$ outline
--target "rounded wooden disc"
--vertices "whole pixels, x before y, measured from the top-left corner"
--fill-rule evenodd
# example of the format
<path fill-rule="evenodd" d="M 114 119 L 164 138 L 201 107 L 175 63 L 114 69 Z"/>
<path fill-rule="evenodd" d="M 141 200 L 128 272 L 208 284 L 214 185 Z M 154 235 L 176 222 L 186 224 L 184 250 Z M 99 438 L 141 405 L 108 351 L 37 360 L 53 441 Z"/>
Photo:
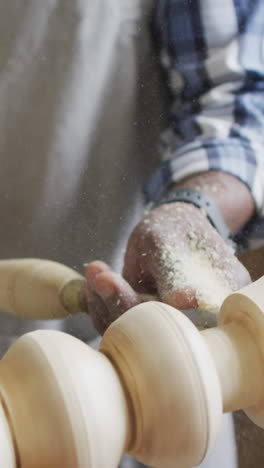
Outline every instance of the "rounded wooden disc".
<path fill-rule="evenodd" d="M 38 331 L 22 336 L 10 349 L 0 363 L 0 384 L 2 396 L 9 413 L 21 466 L 28 468 L 48 468 L 52 467 L 75 468 L 116 468 L 124 451 L 128 435 L 127 429 L 128 425 L 127 405 L 122 387 L 114 368 L 106 357 L 70 335 L 54 331 Z"/>
<path fill-rule="evenodd" d="M 204 458 L 214 443 L 218 433 L 222 414 L 222 402 L 219 382 L 209 350 L 197 329 L 182 313 L 167 305 L 154 302 L 148 302 L 137 306 L 130 310 L 111 325 L 104 335 L 100 349 L 106 353 L 115 364 L 122 379 L 130 400 L 134 417 L 134 430 L 128 451 L 145 464 L 160 468 L 192 467 L 198 465 Z"/>

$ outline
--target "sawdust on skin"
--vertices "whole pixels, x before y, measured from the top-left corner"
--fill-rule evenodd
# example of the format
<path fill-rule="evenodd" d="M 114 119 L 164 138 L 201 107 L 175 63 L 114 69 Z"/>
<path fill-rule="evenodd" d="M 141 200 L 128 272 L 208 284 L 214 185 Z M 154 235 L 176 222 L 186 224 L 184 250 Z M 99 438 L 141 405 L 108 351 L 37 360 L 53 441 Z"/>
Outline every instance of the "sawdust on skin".
<path fill-rule="evenodd" d="M 218 312 L 224 299 L 237 288 L 237 282 L 230 267 L 231 257 L 223 255 L 221 259 L 221 245 L 216 244 L 213 248 L 208 241 L 206 232 L 202 228 L 204 223 L 207 222 L 206 214 L 200 209 L 200 217 L 195 219 L 195 224 L 189 218 L 188 233 L 171 232 L 167 232 L 163 239 L 159 241 L 158 250 L 159 254 L 159 265 L 161 273 L 160 278 L 160 289 L 165 296 L 167 291 L 179 290 L 183 291 L 188 289 L 189 285 L 193 287 L 198 305 L 198 309 L 206 310 L 214 313 Z M 179 216 L 182 212 L 188 210 L 188 206 L 178 206 L 174 209 Z M 146 217 L 145 221 L 147 233 L 150 221 Z M 157 229 L 162 221 L 162 216 L 158 219 Z M 186 250 L 186 234 L 187 236 L 187 243 L 189 250 Z M 151 224 L 151 229 L 156 227 Z"/>

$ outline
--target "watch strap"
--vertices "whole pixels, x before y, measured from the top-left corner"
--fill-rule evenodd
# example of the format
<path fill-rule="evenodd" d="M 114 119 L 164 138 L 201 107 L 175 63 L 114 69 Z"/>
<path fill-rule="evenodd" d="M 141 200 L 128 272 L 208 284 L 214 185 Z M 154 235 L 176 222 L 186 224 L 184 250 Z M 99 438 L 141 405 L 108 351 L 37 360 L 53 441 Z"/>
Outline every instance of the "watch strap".
<path fill-rule="evenodd" d="M 192 204 L 197 207 L 204 210 L 206 214 L 208 219 L 212 225 L 226 242 L 233 243 L 232 239 L 232 235 L 217 204 L 209 196 L 204 193 L 197 190 L 191 189 L 177 189 L 170 192 L 161 199 L 155 206 L 156 207 L 164 204 L 176 202 L 183 202 Z"/>

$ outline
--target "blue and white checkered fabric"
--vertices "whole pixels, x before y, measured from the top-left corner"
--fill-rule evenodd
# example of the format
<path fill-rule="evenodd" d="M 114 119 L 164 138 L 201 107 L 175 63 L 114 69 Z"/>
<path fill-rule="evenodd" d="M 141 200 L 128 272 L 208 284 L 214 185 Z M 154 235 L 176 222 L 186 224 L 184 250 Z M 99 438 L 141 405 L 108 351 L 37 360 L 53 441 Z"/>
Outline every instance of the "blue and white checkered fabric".
<path fill-rule="evenodd" d="M 162 64 L 166 67 L 172 102 L 170 116 L 170 125 L 161 138 L 161 151 L 163 163 L 149 180 L 145 190 L 147 201 L 157 201 L 168 185 L 191 175 L 210 170 L 220 170 L 231 174 L 243 181 L 251 190 L 259 212 L 264 214 L 264 0 L 158 0 L 155 13 L 154 24 L 155 37 L 158 37 Z"/>

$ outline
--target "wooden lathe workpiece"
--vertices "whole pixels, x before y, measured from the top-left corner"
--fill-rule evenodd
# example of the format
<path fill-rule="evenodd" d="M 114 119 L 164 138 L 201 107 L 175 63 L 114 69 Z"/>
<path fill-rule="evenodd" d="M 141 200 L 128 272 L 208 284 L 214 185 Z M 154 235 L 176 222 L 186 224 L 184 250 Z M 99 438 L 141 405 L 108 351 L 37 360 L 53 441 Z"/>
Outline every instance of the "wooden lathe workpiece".
<path fill-rule="evenodd" d="M 144 463 L 157 468 L 191 468 L 201 462 L 213 446 L 218 436 L 222 413 L 244 408 L 248 415 L 255 423 L 264 428 L 264 277 L 225 299 L 220 314 L 218 327 L 200 331 L 179 311 L 162 303 L 150 302 L 134 307 L 113 323 L 104 334 L 99 352 L 92 349 L 75 338 L 61 332 L 51 331 L 38 331 L 23 335 L 8 351 L 0 363 L 0 468 L 116 468 L 124 451 L 129 453 Z M 31 275 L 28 269 L 24 276 L 21 270 L 15 280 L 4 282 L 0 273 L 0 307 L 4 301 L 7 308 L 19 313 L 23 301 L 23 315 L 27 315 L 26 308 L 32 291 L 24 288 L 20 302 L 21 282 L 24 277 L 24 287 L 29 288 Z M 67 274 L 64 283 L 56 283 L 47 303 L 53 312 L 46 312 L 47 316 L 56 315 L 53 310 L 59 310 L 57 293 L 64 289 L 66 284 L 74 279 Z M 37 289 L 41 297 L 41 310 L 45 305 L 45 287 L 53 281 L 45 276 L 44 289 Z M 38 302 L 32 307 L 28 316 L 38 317 Z M 38 287 L 38 268 L 34 268 L 34 288 Z M 44 272 L 39 268 L 41 284 Z M 14 270 L 15 264 L 5 264 Z M 56 307 L 51 302 L 56 298 Z"/>

